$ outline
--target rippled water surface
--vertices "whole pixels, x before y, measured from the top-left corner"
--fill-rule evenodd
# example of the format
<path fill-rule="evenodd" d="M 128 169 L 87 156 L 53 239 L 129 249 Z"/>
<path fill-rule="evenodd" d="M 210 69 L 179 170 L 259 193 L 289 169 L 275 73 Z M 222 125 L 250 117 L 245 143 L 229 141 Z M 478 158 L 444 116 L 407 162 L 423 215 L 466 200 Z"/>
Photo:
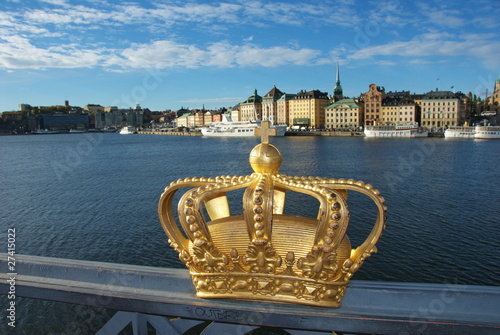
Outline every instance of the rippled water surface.
<path fill-rule="evenodd" d="M 170 248 L 157 216 L 157 202 L 162 191 L 171 181 L 192 176 L 245 175 L 252 173 L 247 155 L 260 140 L 256 138 L 228 139 L 143 135 L 95 134 L 79 134 L 0 137 L 0 158 L 1 240 L 6 241 L 6 228 L 16 228 L 17 236 L 16 251 L 22 254 L 167 267 L 183 266 Z M 283 155 L 282 174 L 354 179 L 372 184 L 385 197 L 388 210 L 387 228 L 378 244 L 379 253 L 369 258 L 354 279 L 493 285 L 500 284 L 500 193 L 498 185 L 498 168 L 500 161 L 500 141 L 430 139 L 387 139 L 300 137 L 271 138 Z M 374 207 L 362 197 L 352 194 L 350 198 L 352 217 L 348 234 L 355 243 L 360 243 L 373 218 Z M 295 214 L 316 215 L 315 202 L 302 199 L 291 199 L 286 206 Z"/>

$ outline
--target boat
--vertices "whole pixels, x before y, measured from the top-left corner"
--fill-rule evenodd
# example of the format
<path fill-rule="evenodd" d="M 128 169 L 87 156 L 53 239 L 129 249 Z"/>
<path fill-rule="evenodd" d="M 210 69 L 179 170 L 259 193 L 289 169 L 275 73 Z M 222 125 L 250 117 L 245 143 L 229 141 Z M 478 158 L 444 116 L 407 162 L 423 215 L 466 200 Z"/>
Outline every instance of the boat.
<path fill-rule="evenodd" d="M 214 122 L 206 127 L 202 127 L 201 130 L 203 136 L 212 137 L 251 137 L 255 136 L 254 130 L 261 127 L 261 121 L 233 121 L 229 116 L 223 115 L 223 120 L 219 122 Z M 274 125 L 269 128 L 276 130 L 276 136 L 284 136 L 286 129 L 286 125 Z"/>
<path fill-rule="evenodd" d="M 444 132 L 444 137 L 447 138 L 474 138 L 476 132 L 475 127 L 465 126 L 449 126 Z"/>
<path fill-rule="evenodd" d="M 475 129 L 475 134 L 474 138 L 479 139 L 500 139 L 500 126 L 476 126 Z"/>
<path fill-rule="evenodd" d="M 130 126 L 126 126 L 122 128 L 119 132 L 121 134 L 136 134 L 137 132 L 135 128 L 136 127 Z"/>
<path fill-rule="evenodd" d="M 364 131 L 365 137 L 428 137 L 428 130 L 425 128 L 418 127 L 418 123 L 413 122 L 411 123 L 400 123 L 392 125 L 382 125 L 366 126 Z"/>
<path fill-rule="evenodd" d="M 58 134 L 59 132 L 60 131 L 56 130 L 40 129 L 38 129 L 32 132 L 34 134 Z"/>
<path fill-rule="evenodd" d="M 70 129 L 69 133 L 85 133 L 89 131 L 85 129 Z"/>
<path fill-rule="evenodd" d="M 118 130 L 116 127 L 111 127 L 107 126 L 103 128 L 102 131 L 105 132 L 115 133 L 119 131 Z"/>

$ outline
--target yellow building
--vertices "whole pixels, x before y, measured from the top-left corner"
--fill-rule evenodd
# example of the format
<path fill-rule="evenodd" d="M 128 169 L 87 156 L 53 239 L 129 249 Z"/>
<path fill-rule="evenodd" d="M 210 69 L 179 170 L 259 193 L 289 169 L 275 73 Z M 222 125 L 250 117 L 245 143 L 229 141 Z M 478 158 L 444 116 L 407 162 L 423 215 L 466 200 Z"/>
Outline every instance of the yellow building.
<path fill-rule="evenodd" d="M 332 104 L 325 108 L 325 129 L 356 129 L 363 125 L 363 109 L 361 105 L 357 103 L 354 99 L 346 98 L 347 99 L 342 99 Z"/>
<path fill-rule="evenodd" d="M 176 126 L 179 127 L 188 127 L 188 118 L 190 114 L 188 113 L 186 113 L 176 118 Z"/>
<path fill-rule="evenodd" d="M 417 115 L 417 106 L 415 102 L 408 91 L 404 91 L 402 92 L 388 92 L 382 102 L 381 124 L 385 125 L 389 125 L 405 123 L 411 123 L 418 122 Z"/>
<path fill-rule="evenodd" d="M 262 120 L 270 121 L 271 125 L 275 125 L 278 124 L 278 113 L 277 100 L 284 94 L 275 86 L 262 98 Z"/>
<path fill-rule="evenodd" d="M 491 97 L 491 105 L 490 110 L 496 112 L 497 114 L 500 113 L 500 77 L 496 82 L 495 84 L 494 91 Z"/>
<path fill-rule="evenodd" d="M 436 90 L 425 94 L 421 101 L 421 125 L 425 127 L 434 128 L 434 127 L 438 129 L 443 128 L 462 125 L 466 121 L 465 112 L 465 105 L 463 101 L 464 94 L 460 93 L 454 93 L 450 91 L 440 91 Z"/>
<path fill-rule="evenodd" d="M 206 111 L 204 114 L 204 125 L 208 125 L 212 123 L 213 121 L 213 113 L 209 111 Z"/>
<path fill-rule="evenodd" d="M 260 120 L 262 117 L 262 97 L 257 94 L 256 88 L 253 95 L 251 96 L 244 102 L 239 104 L 239 121 L 251 121 Z"/>
<path fill-rule="evenodd" d="M 96 104 L 88 104 L 83 107 L 83 111 L 86 112 L 91 113 L 104 112 L 104 107 L 100 105 Z"/>
<path fill-rule="evenodd" d="M 235 105 L 237 106 L 232 107 L 228 114 L 229 114 L 230 117 L 232 121 L 240 121 L 240 104 Z"/>
<path fill-rule="evenodd" d="M 289 102 L 289 126 L 301 126 L 313 129 L 316 128 L 323 128 L 325 124 L 325 107 L 330 106 L 330 100 L 327 93 L 316 90 L 309 91 L 301 91 L 292 98 Z"/>
<path fill-rule="evenodd" d="M 282 125 L 288 125 L 290 124 L 289 119 L 289 108 L 290 102 L 295 96 L 295 94 L 288 94 L 284 93 L 277 101 L 277 124 Z"/>

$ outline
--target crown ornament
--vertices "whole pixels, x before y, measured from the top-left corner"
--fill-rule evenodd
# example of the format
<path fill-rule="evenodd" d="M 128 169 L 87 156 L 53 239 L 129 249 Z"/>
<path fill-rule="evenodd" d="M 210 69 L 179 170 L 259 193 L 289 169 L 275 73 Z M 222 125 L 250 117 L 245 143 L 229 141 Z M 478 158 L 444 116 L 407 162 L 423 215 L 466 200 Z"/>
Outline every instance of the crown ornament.
<path fill-rule="evenodd" d="M 198 296 L 204 298 L 227 298 L 289 302 L 328 307 L 340 307 L 349 280 L 371 254 L 377 252 L 376 244 L 385 226 L 385 205 L 380 193 L 368 184 L 352 180 L 288 176 L 278 173 L 282 160 L 281 152 L 269 142 L 269 136 L 274 134 L 268 122 L 263 122 L 262 127 L 256 130 L 263 140 L 251 151 L 249 160 L 254 173 L 247 176 L 233 176 L 225 175 L 212 178 L 198 177 L 181 179 L 170 184 L 161 196 L 158 209 L 161 224 L 169 239 L 169 243 L 189 270 Z M 371 199 L 376 205 L 376 221 L 365 241 L 353 249 L 346 233 L 350 216 L 347 198 L 348 191 L 360 192 Z M 285 214 L 285 201 L 288 194 L 301 193 L 316 199 L 319 203 L 317 218 L 312 218 Z M 231 192 L 243 189 L 243 214 L 231 215 L 228 196 Z M 174 197 L 179 190 L 189 188 L 178 200 L 177 211 L 173 209 Z"/>

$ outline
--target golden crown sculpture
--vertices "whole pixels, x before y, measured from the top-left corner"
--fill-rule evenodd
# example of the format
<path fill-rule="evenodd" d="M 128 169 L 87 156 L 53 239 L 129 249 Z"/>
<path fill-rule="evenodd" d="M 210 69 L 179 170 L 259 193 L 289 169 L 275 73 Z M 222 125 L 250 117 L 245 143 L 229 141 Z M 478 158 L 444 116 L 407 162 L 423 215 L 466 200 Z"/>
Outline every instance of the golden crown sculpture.
<path fill-rule="evenodd" d="M 265 121 L 261 128 L 256 130 L 262 137 L 262 142 L 251 151 L 250 164 L 255 172 L 248 176 L 221 176 L 213 178 L 187 178 L 173 182 L 166 188 L 159 201 L 159 217 L 170 243 L 189 270 L 198 296 L 205 298 L 230 298 L 290 302 L 329 307 L 339 307 L 349 280 L 368 256 L 377 251 L 375 245 L 385 227 L 384 200 L 378 191 L 360 181 L 314 177 L 292 177 L 277 173 L 282 161 L 281 152 L 268 141 L 273 131 Z M 376 204 L 377 216 L 375 224 L 366 240 L 354 250 L 346 233 L 350 214 L 347 201 L 347 191 L 357 191 L 369 197 Z M 317 219 L 284 214 L 286 192 L 299 192 L 319 200 L 319 209 Z M 231 215 L 226 193 L 244 188 L 243 215 Z M 179 199 L 177 214 L 183 234 L 176 222 L 172 203 L 176 191 L 187 187 L 192 188 Z M 207 223 L 205 212 L 210 219 Z"/>

